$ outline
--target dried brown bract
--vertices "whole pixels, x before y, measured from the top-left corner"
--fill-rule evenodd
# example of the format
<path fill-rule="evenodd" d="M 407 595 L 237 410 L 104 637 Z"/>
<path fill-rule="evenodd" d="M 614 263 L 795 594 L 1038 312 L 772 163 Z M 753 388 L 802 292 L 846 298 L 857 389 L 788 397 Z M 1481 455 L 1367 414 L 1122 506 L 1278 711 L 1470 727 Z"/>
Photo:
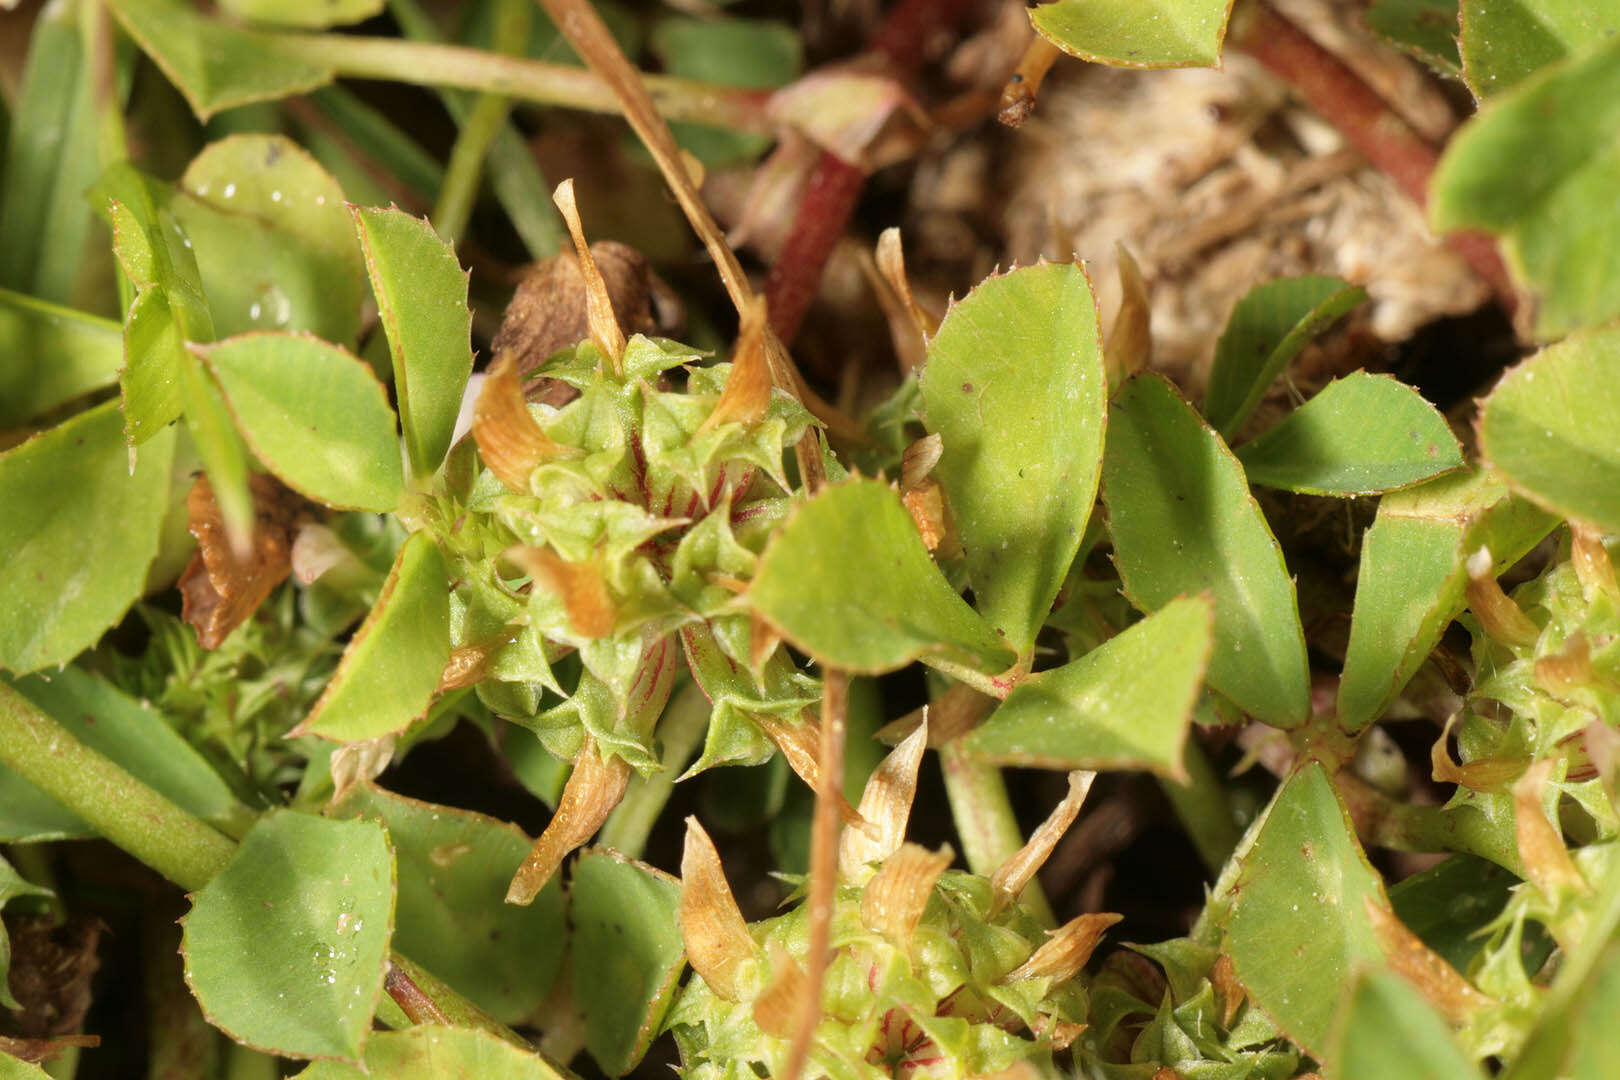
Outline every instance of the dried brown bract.
<path fill-rule="evenodd" d="M 997 868 L 991 878 L 992 899 L 989 917 L 993 918 L 1015 900 L 1050 855 L 1058 841 L 1075 819 L 1095 777 L 1095 772 L 1076 770 L 1068 774 L 1068 793 L 1021 849 Z"/>
<path fill-rule="evenodd" d="M 1123 916 L 1112 913 L 1094 913 L 1079 916 L 1051 933 L 1049 940 L 1040 946 L 1026 961 L 1003 978 L 1004 983 L 1044 977 L 1061 982 L 1072 978 L 1084 968 L 1106 929 L 1120 921 Z"/>
<path fill-rule="evenodd" d="M 560 594 L 569 618 L 576 632 L 589 638 L 601 638 L 612 632 L 617 619 L 617 609 L 610 594 L 601 568 L 593 563 L 575 563 L 567 561 L 548 548 L 518 547 L 507 552 L 508 557 L 534 579 L 537 587 L 547 588 Z"/>
<path fill-rule="evenodd" d="M 586 285 L 577 253 L 564 252 L 533 265 L 525 274 L 505 312 L 492 346 L 494 356 L 511 355 L 519 378 L 529 376 L 551 356 L 590 338 Z M 649 334 L 673 327 L 661 327 L 654 308 L 654 280 L 646 257 L 634 248 L 614 241 L 600 241 L 589 246 L 623 334 Z M 551 378 L 541 377 L 530 380 L 524 388 L 529 399 L 560 407 L 578 396 L 576 388 Z"/>
<path fill-rule="evenodd" d="M 910 940 L 923 914 L 935 884 L 954 859 L 954 853 L 948 844 L 935 853 L 915 844 L 905 843 L 885 861 L 881 869 L 868 883 L 862 896 L 860 912 L 862 923 L 869 929 L 882 934 L 897 945 Z"/>
<path fill-rule="evenodd" d="M 682 937 L 690 964 L 716 994 L 730 1001 L 740 1000 L 744 995 L 738 981 L 742 965 L 754 959 L 755 945 L 731 890 L 712 842 L 695 817 L 688 817 L 681 869 L 680 917 Z"/>
<path fill-rule="evenodd" d="M 483 461 L 511 492 L 529 494 L 529 477 L 538 466 L 563 454 L 564 450 L 548 436 L 528 409 L 511 353 L 502 352 L 489 370 L 475 404 L 472 432 Z"/>
<path fill-rule="evenodd" d="M 533 846 L 526 860 L 513 877 L 506 898 L 507 903 L 525 905 L 531 903 L 560 866 L 564 858 L 591 838 L 622 799 L 630 777 L 631 767 L 621 759 L 604 762 L 593 739 L 587 737 L 575 759 L 573 769 L 560 797 L 554 816 Z"/>
<path fill-rule="evenodd" d="M 187 497 L 188 527 L 199 547 L 180 579 L 183 619 L 195 628 L 202 647 L 215 650 L 238 625 L 250 618 L 271 591 L 291 573 L 291 551 L 298 524 L 306 515 L 306 501 L 268 474 L 254 473 L 249 480 L 256 513 L 251 555 L 245 560 L 238 559 L 232 549 L 217 500 L 206 475 L 199 475 Z"/>

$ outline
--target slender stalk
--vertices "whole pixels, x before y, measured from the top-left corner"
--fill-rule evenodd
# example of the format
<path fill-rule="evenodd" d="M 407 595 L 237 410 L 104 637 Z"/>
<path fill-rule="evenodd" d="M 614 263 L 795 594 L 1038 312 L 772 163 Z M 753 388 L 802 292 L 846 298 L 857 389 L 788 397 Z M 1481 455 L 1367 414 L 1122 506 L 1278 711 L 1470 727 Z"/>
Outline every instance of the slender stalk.
<path fill-rule="evenodd" d="M 97 832 L 187 891 L 201 889 L 228 860 L 235 849 L 234 842 L 175 804 L 78 739 L 11 687 L 0 683 L 0 760 L 95 828 Z"/>
<path fill-rule="evenodd" d="M 1263 0 L 1259 0 L 1233 19 L 1227 43 L 1249 54 L 1288 85 L 1335 127 L 1369 162 L 1392 179 L 1419 207 L 1427 205 L 1430 180 L 1439 158 L 1439 150 L 1417 132 L 1356 73 Z M 1447 244 L 1464 256 L 1509 312 L 1515 305 L 1517 295 L 1494 243 L 1481 233 L 1459 233 L 1448 238 Z"/>
<path fill-rule="evenodd" d="M 0 683 L 0 764 L 4 764 L 83 819 L 102 836 L 187 891 L 199 891 L 226 865 L 236 849 L 235 843 L 74 736 L 10 686 Z M 527 1044 L 436 977 L 395 952 L 392 960 L 455 1025 L 478 1027 L 526 1049 Z"/>
<path fill-rule="evenodd" d="M 503 95 L 524 101 L 605 113 L 620 113 L 620 103 L 604 81 L 589 71 L 572 66 L 492 54 L 485 50 L 451 45 L 337 34 L 286 34 L 277 37 L 312 61 L 329 67 L 340 77 L 382 80 L 425 86 L 444 86 Z M 774 126 L 764 112 L 769 93 L 666 76 L 642 76 L 655 109 L 670 120 L 695 122 L 756 134 L 773 134 Z"/>
<path fill-rule="evenodd" d="M 999 767 L 970 759 L 956 743 L 947 743 L 938 751 L 953 820 L 963 847 L 963 853 L 972 872 L 988 877 L 1009 858 L 1021 851 L 1025 841 L 1012 809 L 1004 777 Z M 1054 913 L 1038 882 L 1032 880 L 1020 895 L 1021 901 L 1044 926 L 1057 926 Z"/>
<path fill-rule="evenodd" d="M 444 182 L 439 191 L 431 220 L 440 236 L 453 241 L 459 239 L 464 232 L 477 196 L 490 146 L 506 125 L 512 106 L 511 99 L 501 94 L 483 93 L 459 119 L 461 129 L 449 155 Z M 491 52 L 500 55 L 518 55 L 526 46 L 533 20 L 533 9 L 527 0 L 499 0 L 496 6 Z"/>
<path fill-rule="evenodd" d="M 1238 843 L 1240 836 L 1225 789 L 1202 748 L 1195 739 L 1189 738 L 1184 747 L 1184 763 L 1188 776 L 1185 783 L 1163 779 L 1161 786 L 1183 826 L 1187 831 L 1210 874 L 1218 875 Z"/>
<path fill-rule="evenodd" d="M 549 198 L 552 186 L 546 181 L 521 135 L 508 121 L 508 110 L 502 109 L 502 122 L 495 126 L 483 149 L 492 188 L 532 257 L 539 259 L 556 254 L 562 243 L 564 234 Z M 437 26 L 415 0 L 390 0 L 388 7 L 406 37 L 421 42 L 440 43 Z M 480 99 L 478 106 L 462 91 L 440 90 L 441 101 L 464 131 L 457 145 L 458 151 L 478 122 L 487 123 L 487 117 L 474 117 L 476 110 L 485 101 L 509 100 L 493 94 Z M 495 46 L 501 53 L 521 53 L 529 35 L 526 21 L 521 36 L 510 27 L 497 25 Z M 515 16 L 514 7 L 532 18 L 532 9 L 525 0 L 505 0 L 501 14 Z M 457 150 L 452 151 L 451 165 L 454 170 Z M 473 153 L 469 142 L 466 154 Z"/>
<path fill-rule="evenodd" d="M 808 1057 L 811 1042 L 821 1015 L 821 1001 L 830 955 L 830 926 L 837 883 L 840 818 L 839 805 L 842 784 L 847 698 L 849 675 L 840 669 L 828 668 L 824 673 L 818 752 L 820 770 L 812 821 L 808 910 L 809 943 L 806 958 L 808 969 L 801 1015 L 792 1040 L 783 1080 L 799 1080 Z"/>
<path fill-rule="evenodd" d="M 661 770 L 648 777 L 633 778 L 624 797 L 613 811 L 598 836 L 598 843 L 633 858 L 641 858 L 652 829 L 672 793 L 676 779 L 703 741 L 710 716 L 710 703 L 695 682 L 690 682 L 675 695 L 659 721 L 657 733 L 662 743 Z"/>

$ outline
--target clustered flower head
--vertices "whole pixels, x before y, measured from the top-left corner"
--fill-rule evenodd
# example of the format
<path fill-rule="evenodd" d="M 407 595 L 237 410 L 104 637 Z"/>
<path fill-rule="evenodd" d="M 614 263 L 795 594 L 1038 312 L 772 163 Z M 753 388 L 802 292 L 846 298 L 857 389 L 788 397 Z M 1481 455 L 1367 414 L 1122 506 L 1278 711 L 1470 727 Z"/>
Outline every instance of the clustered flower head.
<path fill-rule="evenodd" d="M 472 686 L 494 713 L 532 728 L 551 753 L 575 764 L 555 816 L 513 884 L 509 900 L 528 903 L 569 852 L 590 838 L 622 796 L 632 770 L 649 773 L 660 768 L 653 733 L 683 662 L 715 705 L 703 753 L 693 771 L 719 764 L 760 764 L 782 747 L 799 772 L 813 771 L 814 724 L 805 713 L 820 698 L 819 682 L 803 673 L 738 600 L 769 535 L 794 504 L 782 456 L 814 423 L 797 398 L 772 384 L 767 351 L 773 345 L 762 304 L 747 311 L 730 363 L 707 364 L 702 352 L 677 343 L 638 335 L 625 339 L 581 231 L 566 184 L 559 192 L 586 284 L 591 338 L 550 358 L 537 374 L 572 387 L 578 396 L 559 407 L 527 401 L 512 356 L 497 356 L 476 401 L 472 432 L 446 468 L 446 482 L 421 512 L 453 563 L 452 656 L 441 687 Z M 562 702 L 543 707 L 547 690 Z"/>
<path fill-rule="evenodd" d="M 1620 712 L 1620 589 L 1608 549 L 1594 530 L 1571 522 L 1568 554 L 1507 596 L 1495 579 L 1489 550 L 1482 548 L 1470 559 L 1467 595 L 1474 632 L 1475 689 L 1433 750 L 1434 778 L 1459 784 L 1456 800 L 1513 823 L 1515 845 L 1524 878 L 1488 929 L 1484 947 L 1466 974 L 1486 999 L 1467 1013 L 1458 1039 L 1476 1057 L 1517 1054 L 1540 1014 L 1553 962 L 1547 957 L 1577 953 L 1592 927 L 1599 903 L 1620 868 L 1620 820 L 1616 801 L 1620 740 L 1612 721 Z M 1571 832 L 1588 840 L 1573 853 L 1565 842 L 1563 823 L 1585 817 Z M 1454 728 L 1461 761 L 1454 761 L 1447 744 Z M 1531 947 L 1537 938 L 1556 945 L 1558 950 Z"/>
<path fill-rule="evenodd" d="M 840 848 L 825 981 L 819 1000 L 807 1011 L 809 950 L 808 904 L 751 926 L 746 924 L 725 881 L 715 849 L 696 819 L 689 819 L 682 869 L 681 919 L 688 958 L 696 974 L 666 1020 L 680 1047 L 682 1076 L 704 1079 L 785 1075 L 792 1039 L 806 1016 L 813 1022 L 806 1076 L 923 1078 L 1060 1075 L 1052 1054 L 1068 1047 L 1084 1028 L 1088 996 L 1079 974 L 1115 914 L 1089 914 L 1049 932 L 1018 898 L 1078 811 L 1094 774 L 1073 772 L 1068 795 L 1022 849 L 989 877 L 948 869 L 954 857 L 948 846 L 934 853 L 903 839 L 927 732 L 924 725 L 898 745 L 868 781 L 859 809 L 862 821 L 845 829 Z"/>

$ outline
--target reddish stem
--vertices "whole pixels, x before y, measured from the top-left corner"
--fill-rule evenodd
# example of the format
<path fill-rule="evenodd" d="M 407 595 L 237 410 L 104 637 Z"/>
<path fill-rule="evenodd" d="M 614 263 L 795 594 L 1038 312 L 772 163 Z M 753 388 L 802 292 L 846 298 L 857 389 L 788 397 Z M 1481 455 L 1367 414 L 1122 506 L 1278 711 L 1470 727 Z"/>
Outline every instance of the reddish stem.
<path fill-rule="evenodd" d="M 1270 5 L 1260 0 L 1243 16 L 1233 20 L 1230 44 L 1244 51 L 1285 82 L 1316 111 L 1335 126 L 1351 145 L 1378 169 L 1387 175 L 1421 208 L 1427 204 L 1431 177 L 1439 159 L 1439 150 L 1418 133 L 1356 73 Z M 1481 233 L 1459 233 L 1448 237 L 1448 244 L 1468 261 L 1510 312 L 1516 304 L 1516 294 L 1493 240 Z"/>
<path fill-rule="evenodd" d="M 450 1024 L 449 1020 L 439 1006 L 397 965 L 390 961 L 385 974 L 385 990 L 413 1024 Z"/>
<path fill-rule="evenodd" d="M 845 231 L 863 187 L 866 176 L 860 168 L 829 152 L 823 152 L 814 167 L 784 246 L 766 281 L 766 293 L 772 328 L 783 342 L 791 345 L 816 294 L 826 262 Z M 901 0 L 888 14 L 869 42 L 868 54 L 882 58 L 884 71 L 901 80 L 909 78 L 921 64 L 930 35 L 938 26 L 954 24 L 972 6 L 973 0 Z"/>

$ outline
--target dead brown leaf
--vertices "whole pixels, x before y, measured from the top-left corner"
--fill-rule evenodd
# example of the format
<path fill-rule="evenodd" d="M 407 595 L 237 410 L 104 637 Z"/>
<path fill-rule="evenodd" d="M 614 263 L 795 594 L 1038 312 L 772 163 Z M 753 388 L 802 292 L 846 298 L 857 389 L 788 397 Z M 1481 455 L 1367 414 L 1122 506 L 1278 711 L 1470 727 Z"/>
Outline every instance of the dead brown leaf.
<path fill-rule="evenodd" d="M 307 502 L 268 473 L 254 473 L 249 480 L 256 513 L 251 555 L 245 560 L 238 559 L 232 549 L 217 501 L 206 475 L 199 475 L 187 497 L 188 529 L 198 542 L 198 549 L 179 580 L 183 618 L 196 629 L 199 642 L 206 649 L 216 649 L 233 630 L 252 616 L 270 592 L 291 573 L 291 550 L 298 523 L 307 516 Z"/>

